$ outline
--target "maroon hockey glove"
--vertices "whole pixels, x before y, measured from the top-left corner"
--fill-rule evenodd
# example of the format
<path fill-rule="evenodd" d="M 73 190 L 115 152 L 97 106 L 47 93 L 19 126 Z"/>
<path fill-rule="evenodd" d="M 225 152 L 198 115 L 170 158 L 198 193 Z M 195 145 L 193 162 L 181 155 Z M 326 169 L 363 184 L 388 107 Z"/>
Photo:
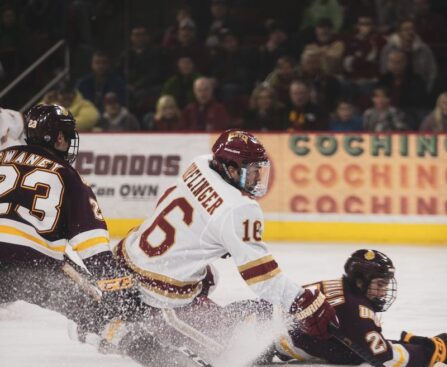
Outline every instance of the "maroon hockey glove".
<path fill-rule="evenodd" d="M 295 319 L 298 323 L 298 328 L 311 336 L 321 339 L 327 339 L 330 335 L 328 329 L 329 323 L 332 323 L 338 327 L 338 320 L 336 316 L 334 308 L 328 303 L 324 295 L 318 290 L 312 290 L 306 289 L 302 295 L 293 302 L 290 311 L 295 317 Z"/>
<path fill-rule="evenodd" d="M 414 335 L 405 331 L 401 332 L 401 337 L 400 341 L 404 343 L 415 344 L 421 345 L 425 348 L 428 362 L 427 367 L 433 367 L 437 362 L 441 362 L 446 363 L 447 359 L 447 333 L 440 334 L 432 338 L 419 336 Z"/>

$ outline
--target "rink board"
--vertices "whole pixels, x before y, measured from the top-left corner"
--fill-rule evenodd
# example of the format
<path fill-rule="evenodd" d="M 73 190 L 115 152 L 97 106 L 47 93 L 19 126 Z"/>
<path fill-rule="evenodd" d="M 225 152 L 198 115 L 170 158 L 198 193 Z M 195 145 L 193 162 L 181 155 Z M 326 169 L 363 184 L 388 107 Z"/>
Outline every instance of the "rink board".
<path fill-rule="evenodd" d="M 268 192 L 259 202 L 265 217 L 264 239 L 268 241 L 311 241 L 392 243 L 447 244 L 447 134 L 325 134 L 311 133 L 291 134 L 287 133 L 269 134 L 256 134 L 266 147 L 272 164 Z M 176 134 L 82 134 L 80 152 L 75 165 L 85 181 L 91 184 L 113 237 L 123 237 L 129 230 L 151 214 L 158 200 L 166 189 L 172 186 L 196 156 L 209 153 L 217 135 L 204 133 Z"/>

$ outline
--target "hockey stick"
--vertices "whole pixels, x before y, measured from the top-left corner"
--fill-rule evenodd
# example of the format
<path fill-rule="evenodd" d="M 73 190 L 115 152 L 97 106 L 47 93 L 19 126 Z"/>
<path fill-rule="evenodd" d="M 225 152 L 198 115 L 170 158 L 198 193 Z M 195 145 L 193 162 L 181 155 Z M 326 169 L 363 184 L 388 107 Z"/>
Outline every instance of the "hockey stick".
<path fill-rule="evenodd" d="M 359 356 L 364 361 L 374 367 L 385 367 L 383 363 L 361 347 L 353 342 L 353 341 L 345 336 L 334 324 L 330 323 L 329 326 L 329 331 L 333 337 L 334 337 L 340 342 L 353 352 Z"/>
<path fill-rule="evenodd" d="M 95 286 L 86 278 L 84 274 L 82 274 L 69 263 L 69 262 L 65 262 L 61 269 L 64 273 L 78 285 L 84 292 L 95 300 L 95 301 L 100 302 L 102 298 L 102 293 L 100 289 Z"/>
<path fill-rule="evenodd" d="M 162 314 L 165 321 L 172 327 L 183 335 L 195 341 L 205 347 L 214 351 L 218 354 L 223 353 L 224 347 L 211 338 L 207 336 L 198 330 L 178 318 L 174 309 L 163 309 Z"/>
<path fill-rule="evenodd" d="M 100 289 L 95 286 L 89 278 L 89 274 L 83 269 L 76 264 L 72 264 L 71 260 L 67 259 L 61 269 L 71 279 L 88 295 L 98 302 L 100 302 L 102 298 L 102 293 Z M 197 365 L 203 367 L 213 367 L 212 365 L 186 346 L 177 347 L 172 345 L 164 345 L 167 347 L 179 351 L 190 359 Z M 177 318 L 174 312 L 174 320 L 177 319 L 178 324 L 182 326 L 182 330 L 180 330 L 168 323 L 172 327 L 179 331 L 184 335 L 194 340 L 196 340 L 188 334 L 185 334 L 184 330 L 188 330 L 189 332 L 196 331 L 198 336 L 200 333 L 203 337 L 208 338 L 197 330 L 191 327 Z M 98 345 L 103 341 L 100 336 L 91 334 L 90 339 L 95 341 L 91 344 Z M 186 327 L 190 327 L 191 330 L 186 329 L 182 324 L 186 325 Z M 215 343 L 218 346 L 222 348 L 219 344 Z"/>

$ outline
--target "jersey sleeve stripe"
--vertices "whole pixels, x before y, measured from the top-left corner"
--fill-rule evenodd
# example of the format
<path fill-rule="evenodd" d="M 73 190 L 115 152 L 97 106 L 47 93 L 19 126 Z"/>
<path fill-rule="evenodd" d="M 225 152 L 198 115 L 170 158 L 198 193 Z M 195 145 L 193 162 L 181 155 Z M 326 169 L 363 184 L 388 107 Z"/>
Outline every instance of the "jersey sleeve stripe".
<path fill-rule="evenodd" d="M 247 284 L 250 285 L 251 285 L 268 280 L 276 276 L 281 273 L 281 269 L 277 267 L 275 269 L 266 273 L 262 275 L 259 275 L 255 277 L 249 279 L 245 279 Z"/>
<path fill-rule="evenodd" d="M 42 239 L 34 236 L 16 228 L 12 227 L 13 226 L 0 225 L 0 233 L 3 234 L 21 237 L 26 239 L 47 249 L 57 252 L 62 253 L 64 252 L 66 247 L 65 245 L 61 246 L 51 246 L 49 243 Z"/>
<path fill-rule="evenodd" d="M 98 245 L 101 244 L 108 244 L 108 238 L 106 237 L 95 237 L 97 238 L 92 238 L 85 241 L 79 243 L 73 246 L 73 250 L 78 251 L 82 251 Z"/>
<path fill-rule="evenodd" d="M 240 266 L 238 266 L 238 271 L 241 272 L 242 272 L 248 269 L 253 268 L 259 265 L 260 265 L 273 261 L 275 261 L 272 255 L 269 255 L 265 256 L 256 260 L 249 262 Z"/>
<path fill-rule="evenodd" d="M 281 271 L 278 266 L 275 260 L 270 256 L 270 258 L 268 262 L 258 264 L 248 268 L 246 266 L 243 271 L 239 270 L 242 277 L 246 282 L 256 283 L 260 281 L 265 280 L 272 277 Z"/>

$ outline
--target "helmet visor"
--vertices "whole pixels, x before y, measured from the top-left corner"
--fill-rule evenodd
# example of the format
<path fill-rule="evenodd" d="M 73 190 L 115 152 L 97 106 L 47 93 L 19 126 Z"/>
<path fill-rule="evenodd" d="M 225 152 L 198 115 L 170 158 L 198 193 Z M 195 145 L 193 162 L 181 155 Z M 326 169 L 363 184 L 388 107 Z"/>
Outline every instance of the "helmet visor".
<path fill-rule="evenodd" d="M 262 161 L 260 162 L 253 162 L 248 164 L 241 169 L 240 180 L 240 188 L 247 192 L 256 197 L 262 197 L 267 193 L 268 187 L 270 168 L 270 161 Z"/>

